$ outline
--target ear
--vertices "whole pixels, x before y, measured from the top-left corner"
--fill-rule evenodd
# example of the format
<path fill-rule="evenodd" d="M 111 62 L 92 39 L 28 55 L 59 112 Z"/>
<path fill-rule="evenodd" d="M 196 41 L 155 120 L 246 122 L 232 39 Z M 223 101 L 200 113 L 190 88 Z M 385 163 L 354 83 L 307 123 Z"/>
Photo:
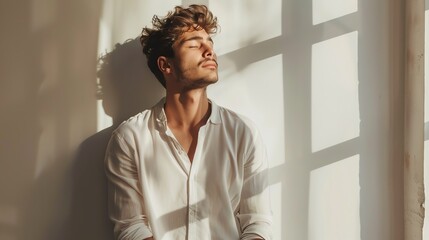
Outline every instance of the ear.
<path fill-rule="evenodd" d="M 160 56 L 159 58 L 158 56 L 157 63 L 158 67 L 162 73 L 166 74 L 170 74 L 172 71 L 169 61 L 165 56 Z"/>

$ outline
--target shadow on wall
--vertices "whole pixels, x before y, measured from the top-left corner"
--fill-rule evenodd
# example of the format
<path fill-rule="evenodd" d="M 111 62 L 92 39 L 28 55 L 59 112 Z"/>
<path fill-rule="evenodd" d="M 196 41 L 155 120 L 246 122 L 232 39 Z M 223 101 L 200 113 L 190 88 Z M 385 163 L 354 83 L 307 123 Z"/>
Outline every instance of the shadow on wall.
<path fill-rule="evenodd" d="M 164 89 L 150 71 L 146 63 L 146 59 L 141 50 L 141 46 L 138 37 L 137 39 L 129 40 L 122 44 L 116 44 L 115 49 L 111 52 L 107 53 L 100 58 L 100 68 L 98 72 L 99 83 L 98 86 L 98 97 L 102 100 L 105 113 L 112 117 L 114 126 L 119 124 L 123 121 L 143 110 L 152 107 L 164 94 Z"/>
<path fill-rule="evenodd" d="M 87 138 L 80 146 L 72 169 L 73 187 L 71 217 L 72 233 L 70 239 L 113 239 L 113 226 L 108 219 L 107 210 L 107 184 L 104 169 L 104 154 L 112 131 L 123 121 L 155 104 L 164 94 L 164 89 L 158 82 L 148 68 L 138 39 L 133 39 L 121 44 L 116 44 L 115 49 L 100 58 L 100 67 L 98 71 L 99 84 L 97 96 L 102 100 L 103 108 L 106 114 L 112 117 L 113 125 Z"/>
<path fill-rule="evenodd" d="M 0 3 L 0 27 L 4 31 L 0 47 L 2 54 L 0 58 L 0 94 L 2 98 L 0 106 L 2 116 L 0 120 L 0 239 L 23 240 L 27 239 L 42 240 L 64 239 L 70 231 L 70 216 L 71 190 L 70 172 L 71 155 L 83 138 L 95 130 L 95 103 L 88 79 L 94 79 L 97 32 L 99 17 L 100 1 L 61 1 L 37 2 L 26 0 Z"/>

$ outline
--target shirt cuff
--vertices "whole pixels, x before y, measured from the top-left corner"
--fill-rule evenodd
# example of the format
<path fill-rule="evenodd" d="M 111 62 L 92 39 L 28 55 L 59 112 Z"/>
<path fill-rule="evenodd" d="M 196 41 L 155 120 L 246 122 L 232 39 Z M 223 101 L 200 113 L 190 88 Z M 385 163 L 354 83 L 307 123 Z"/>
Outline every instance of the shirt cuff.
<path fill-rule="evenodd" d="M 139 224 L 134 224 L 123 231 L 118 235 L 118 240 L 136 240 L 145 239 L 153 236 L 152 233 L 147 226 L 143 223 L 137 223 Z"/>

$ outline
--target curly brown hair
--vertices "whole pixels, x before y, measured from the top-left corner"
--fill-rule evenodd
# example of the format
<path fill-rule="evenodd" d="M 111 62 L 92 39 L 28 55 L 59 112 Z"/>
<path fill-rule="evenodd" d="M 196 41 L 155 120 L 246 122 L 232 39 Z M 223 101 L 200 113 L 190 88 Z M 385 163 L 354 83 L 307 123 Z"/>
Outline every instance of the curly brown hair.
<path fill-rule="evenodd" d="M 148 66 L 152 72 L 161 84 L 166 87 L 165 79 L 157 64 L 157 61 L 160 56 L 170 57 L 174 57 L 174 53 L 172 47 L 173 43 L 178 39 L 180 35 L 193 29 L 198 30 L 204 29 L 210 35 L 216 33 L 218 28 L 217 19 L 205 5 L 190 5 L 187 9 L 177 5 L 174 10 L 169 12 L 164 18 L 154 15 L 152 20 L 153 28 L 143 27 L 140 41 L 143 48 L 143 52 L 146 56 Z"/>

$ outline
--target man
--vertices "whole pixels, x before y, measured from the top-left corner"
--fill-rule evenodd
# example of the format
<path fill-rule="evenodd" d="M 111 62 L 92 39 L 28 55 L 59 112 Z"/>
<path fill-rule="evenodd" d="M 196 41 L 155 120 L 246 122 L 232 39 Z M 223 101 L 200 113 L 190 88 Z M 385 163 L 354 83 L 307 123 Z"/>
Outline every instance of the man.
<path fill-rule="evenodd" d="M 166 89 L 166 97 L 151 109 L 144 111 L 121 124 L 113 133 L 106 154 L 106 170 L 109 182 L 109 215 L 115 225 L 114 232 L 117 239 L 250 239 L 271 239 L 271 213 L 267 185 L 267 161 L 261 138 L 253 124 L 230 110 L 218 106 L 207 97 L 206 86 L 218 82 L 218 66 L 211 36 L 217 29 L 217 20 L 205 6 L 192 5 L 187 8 L 177 7 L 164 18 L 153 17 L 153 28 L 143 28 L 141 42 L 151 70 Z"/>

